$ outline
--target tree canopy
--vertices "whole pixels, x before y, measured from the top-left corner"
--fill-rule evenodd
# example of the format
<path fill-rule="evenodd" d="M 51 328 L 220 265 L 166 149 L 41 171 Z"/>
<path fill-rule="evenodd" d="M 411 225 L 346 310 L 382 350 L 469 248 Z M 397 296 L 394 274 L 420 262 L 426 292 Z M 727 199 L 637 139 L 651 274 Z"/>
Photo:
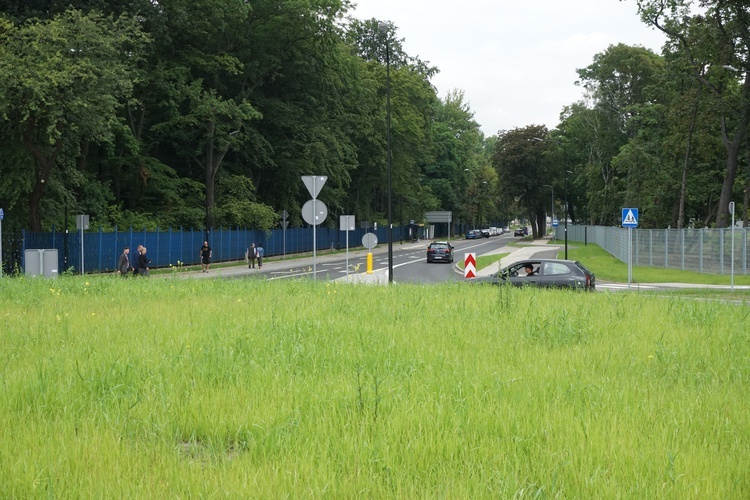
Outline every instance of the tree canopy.
<path fill-rule="evenodd" d="M 728 225 L 730 201 L 742 202 L 740 218 L 747 222 L 750 199 L 750 29 L 747 8 L 741 0 L 636 0 L 643 20 L 668 35 L 661 55 L 641 47 L 618 44 L 603 48 L 587 67 L 577 69 L 584 98 L 563 108 L 556 129 L 520 123 L 516 128 L 485 138 L 461 89 L 451 89 L 441 98 L 430 80 L 439 69 L 405 50 L 396 25 L 386 20 L 350 18 L 353 5 L 349 0 L 159 0 L 67 1 L 0 0 L 0 132 L 5 152 L 0 179 L 0 200 L 10 229 L 44 229 L 69 223 L 74 213 L 88 213 L 97 225 L 155 227 L 247 226 L 265 230 L 279 224 L 278 212 L 287 210 L 292 225 L 302 225 L 300 209 L 308 197 L 299 177 L 325 174 L 329 179 L 320 195 L 331 215 L 325 224 L 335 225 L 340 214 L 355 214 L 359 220 L 384 223 L 387 217 L 387 102 L 390 94 L 393 219 L 398 224 L 421 219 L 428 210 L 451 210 L 456 221 L 478 227 L 517 218 L 530 220 L 535 234 L 541 234 L 552 211 L 579 223 L 618 224 L 622 206 L 639 206 L 644 227 Z"/>

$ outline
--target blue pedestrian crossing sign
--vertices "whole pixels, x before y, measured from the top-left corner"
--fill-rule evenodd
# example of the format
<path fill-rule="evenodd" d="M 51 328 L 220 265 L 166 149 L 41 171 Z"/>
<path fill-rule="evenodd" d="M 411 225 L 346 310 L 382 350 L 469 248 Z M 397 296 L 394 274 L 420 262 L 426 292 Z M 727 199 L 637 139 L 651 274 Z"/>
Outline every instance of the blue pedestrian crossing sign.
<path fill-rule="evenodd" d="M 622 208 L 622 227 L 628 227 L 633 228 L 638 226 L 638 208 Z"/>
<path fill-rule="evenodd" d="M 552 219 L 552 226 L 554 227 L 556 227 L 560 224 L 559 223 L 558 219 L 554 218 L 556 219 Z"/>

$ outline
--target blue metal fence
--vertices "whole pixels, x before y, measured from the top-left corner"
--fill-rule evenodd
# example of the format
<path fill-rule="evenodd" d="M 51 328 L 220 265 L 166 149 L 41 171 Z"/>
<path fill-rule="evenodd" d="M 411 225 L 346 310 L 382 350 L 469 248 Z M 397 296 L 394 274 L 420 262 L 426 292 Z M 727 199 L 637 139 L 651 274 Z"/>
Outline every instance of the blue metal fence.
<path fill-rule="evenodd" d="M 151 231 L 130 229 L 123 231 L 104 232 L 101 228 L 97 231 L 84 231 L 81 246 L 81 232 L 69 232 L 66 240 L 64 231 L 58 231 L 54 229 L 50 232 L 35 232 L 23 231 L 21 241 L 21 266 L 26 266 L 22 259 L 26 249 L 58 249 L 58 269 L 62 272 L 70 268 L 79 273 L 81 266 L 81 248 L 84 256 L 83 266 L 86 273 L 115 271 L 117 260 L 124 246 L 132 248 L 131 259 L 138 244 L 146 246 L 153 268 L 196 264 L 200 263 L 199 250 L 205 238 L 204 230 L 180 230 Z M 221 262 L 243 260 L 248 246 L 254 242 L 263 246 L 267 257 L 313 251 L 313 227 L 266 230 L 265 231 L 243 228 L 227 229 L 221 228 L 212 230 L 209 234 L 209 244 L 212 248 L 214 262 Z M 318 227 L 315 236 L 317 251 L 344 249 L 346 245 L 346 233 L 337 229 Z M 362 247 L 362 238 L 366 232 L 374 232 L 381 244 L 387 242 L 387 227 L 380 227 L 376 230 L 361 228 L 349 232 L 349 248 Z M 408 226 L 393 227 L 393 241 L 402 241 L 409 236 Z"/>

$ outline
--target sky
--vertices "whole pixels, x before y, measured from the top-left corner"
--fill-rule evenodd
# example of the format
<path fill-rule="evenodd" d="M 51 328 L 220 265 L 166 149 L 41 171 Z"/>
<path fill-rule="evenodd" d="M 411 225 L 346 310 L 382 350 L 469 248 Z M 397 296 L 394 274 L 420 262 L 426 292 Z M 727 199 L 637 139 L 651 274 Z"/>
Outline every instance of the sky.
<path fill-rule="evenodd" d="M 590 65 L 595 55 L 618 43 L 643 46 L 659 53 L 666 37 L 640 21 L 635 0 L 352 0 L 356 5 L 350 16 L 363 20 L 372 18 L 395 23 L 406 53 L 438 67 L 441 72 L 431 79 L 442 99 L 453 89 L 461 90 L 485 136 L 496 135 L 498 131 L 533 125 L 545 125 L 550 129 L 557 127 L 562 108 L 583 98 L 583 89 L 575 84 L 578 78 L 576 70 Z"/>

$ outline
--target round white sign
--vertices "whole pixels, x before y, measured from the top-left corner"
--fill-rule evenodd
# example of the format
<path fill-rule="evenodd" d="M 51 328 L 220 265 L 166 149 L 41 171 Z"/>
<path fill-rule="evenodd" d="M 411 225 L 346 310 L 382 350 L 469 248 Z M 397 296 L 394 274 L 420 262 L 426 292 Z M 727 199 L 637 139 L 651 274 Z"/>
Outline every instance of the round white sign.
<path fill-rule="evenodd" d="M 309 200 L 302 206 L 302 216 L 305 221 L 306 222 L 311 225 L 319 225 L 327 218 L 328 210 L 324 202 L 317 200 Z"/>
<path fill-rule="evenodd" d="M 377 236 L 373 233 L 366 233 L 362 238 L 362 244 L 369 250 L 370 250 L 376 246 L 378 242 Z"/>

